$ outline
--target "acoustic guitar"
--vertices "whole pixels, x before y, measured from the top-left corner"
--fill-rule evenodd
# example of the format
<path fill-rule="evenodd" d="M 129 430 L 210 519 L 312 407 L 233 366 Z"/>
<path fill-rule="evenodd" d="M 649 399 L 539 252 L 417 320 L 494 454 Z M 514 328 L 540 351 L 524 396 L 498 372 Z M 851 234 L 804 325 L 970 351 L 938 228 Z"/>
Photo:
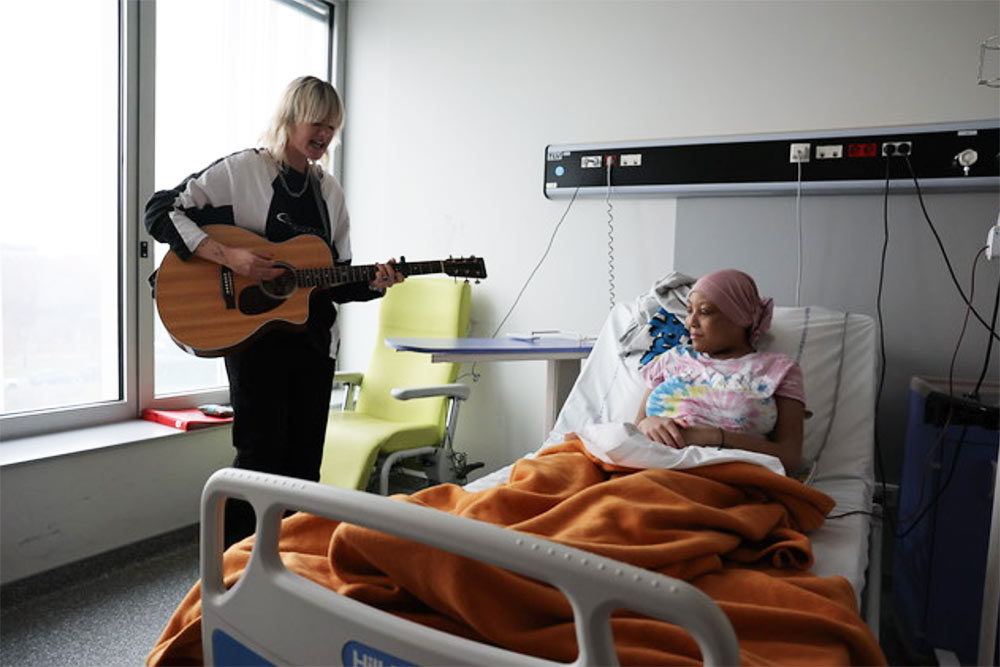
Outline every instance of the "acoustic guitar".
<path fill-rule="evenodd" d="M 275 266 L 282 268 L 284 272 L 273 280 L 254 281 L 239 275 L 227 267 L 196 257 L 184 261 L 171 251 L 163 259 L 156 275 L 155 296 L 160 317 L 170 336 L 185 351 L 200 357 L 218 357 L 240 348 L 272 327 L 303 328 L 308 318 L 310 294 L 315 290 L 351 283 L 371 282 L 376 272 L 376 265 L 335 266 L 329 246 L 317 235 L 301 235 L 282 243 L 273 243 L 245 229 L 232 225 L 207 225 L 202 228 L 215 240 L 225 245 L 262 251 L 271 255 Z M 468 279 L 486 278 L 483 258 L 469 257 L 434 261 L 408 262 L 403 258 L 393 266 L 404 275 L 441 274 Z"/>

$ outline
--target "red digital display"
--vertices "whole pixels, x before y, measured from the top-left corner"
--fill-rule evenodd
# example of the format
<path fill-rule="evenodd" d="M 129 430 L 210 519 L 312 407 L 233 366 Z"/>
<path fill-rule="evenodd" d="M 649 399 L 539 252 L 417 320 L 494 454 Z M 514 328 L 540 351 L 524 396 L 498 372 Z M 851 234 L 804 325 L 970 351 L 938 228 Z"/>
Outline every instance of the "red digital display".
<path fill-rule="evenodd" d="M 876 157 L 878 153 L 877 143 L 856 143 L 854 144 L 849 144 L 847 148 L 847 154 L 849 158 L 861 158 Z"/>

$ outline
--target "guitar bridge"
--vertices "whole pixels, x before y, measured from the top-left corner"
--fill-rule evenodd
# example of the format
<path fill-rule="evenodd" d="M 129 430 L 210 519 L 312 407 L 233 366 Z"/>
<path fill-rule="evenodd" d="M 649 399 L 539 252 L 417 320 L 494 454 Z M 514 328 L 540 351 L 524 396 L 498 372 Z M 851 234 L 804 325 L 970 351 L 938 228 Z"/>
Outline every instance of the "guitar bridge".
<path fill-rule="evenodd" d="M 220 271 L 220 290 L 227 310 L 231 310 L 236 308 L 235 288 L 235 284 L 233 276 L 233 272 L 230 268 L 223 266 Z"/>

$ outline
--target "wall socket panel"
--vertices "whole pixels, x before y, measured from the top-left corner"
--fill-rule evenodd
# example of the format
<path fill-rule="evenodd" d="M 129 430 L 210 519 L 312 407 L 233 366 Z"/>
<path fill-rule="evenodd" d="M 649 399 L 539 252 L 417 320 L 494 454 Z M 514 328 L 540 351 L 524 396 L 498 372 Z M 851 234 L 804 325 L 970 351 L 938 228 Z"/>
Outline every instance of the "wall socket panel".
<path fill-rule="evenodd" d="M 897 141 L 893 142 L 887 142 L 882 144 L 881 153 L 884 156 L 894 156 L 901 157 L 913 154 L 912 153 L 912 142 L 908 141 Z"/>
<path fill-rule="evenodd" d="M 879 192 L 884 189 L 888 168 L 893 191 L 914 189 L 909 167 L 916 173 L 922 189 L 989 190 L 1000 188 L 1000 118 L 977 121 L 777 134 L 728 136 L 606 143 L 550 145 L 546 147 L 543 192 L 548 197 L 607 193 L 608 179 L 617 194 L 664 194 L 676 196 L 711 196 L 731 194 L 783 194 L 795 191 L 835 193 Z M 960 160 L 960 155 L 977 155 L 975 161 Z"/>
<path fill-rule="evenodd" d="M 832 159 L 836 159 L 843 158 L 844 154 L 844 146 L 839 144 L 837 145 L 817 145 L 815 149 L 815 156 L 817 160 Z"/>
<path fill-rule="evenodd" d="M 794 163 L 810 162 L 810 156 L 811 146 L 807 143 L 792 143 L 790 146 L 789 162 Z"/>

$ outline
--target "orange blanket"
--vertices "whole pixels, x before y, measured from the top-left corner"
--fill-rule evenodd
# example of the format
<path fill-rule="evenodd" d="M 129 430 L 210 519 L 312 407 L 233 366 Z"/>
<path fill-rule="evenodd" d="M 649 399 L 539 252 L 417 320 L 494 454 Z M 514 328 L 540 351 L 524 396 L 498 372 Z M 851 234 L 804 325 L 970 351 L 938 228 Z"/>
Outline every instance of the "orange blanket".
<path fill-rule="evenodd" d="M 715 599 L 735 626 L 744 664 L 886 664 L 881 650 L 857 611 L 853 589 L 843 577 L 822 578 L 807 574 L 813 558 L 805 532 L 819 528 L 834 501 L 816 490 L 751 464 L 728 463 L 687 470 L 626 470 L 595 461 L 578 441 L 571 440 L 516 463 L 509 483 L 472 494 L 452 485 L 440 485 L 400 499 L 522 531 L 688 581 Z M 549 659 L 569 662 L 577 656 L 570 607 L 561 592 L 504 570 L 366 529 L 300 513 L 284 520 L 280 541 L 283 560 L 288 568 L 342 594 L 436 628 Z M 612 618 L 619 659 L 624 664 L 697 664 L 701 659 L 696 645 L 686 633 L 664 622 L 622 612 Z M 201 662 L 199 586 L 195 586 L 176 610 L 148 659 L 148 664 L 196 664 Z M 227 586 L 236 581 L 245 567 L 252 544 L 251 538 L 226 551 L 224 562 Z"/>

